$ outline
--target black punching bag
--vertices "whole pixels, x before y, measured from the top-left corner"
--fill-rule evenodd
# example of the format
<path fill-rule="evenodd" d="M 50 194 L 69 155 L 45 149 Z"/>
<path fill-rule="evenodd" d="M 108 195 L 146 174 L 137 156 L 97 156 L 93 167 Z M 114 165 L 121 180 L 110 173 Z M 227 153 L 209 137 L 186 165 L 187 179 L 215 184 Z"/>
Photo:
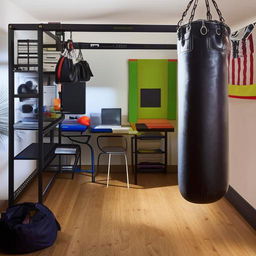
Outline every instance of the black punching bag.
<path fill-rule="evenodd" d="M 182 195 L 186 200 L 195 203 L 210 203 L 219 200 L 226 193 L 228 186 L 228 113 L 227 98 L 228 56 L 230 48 L 230 43 L 229 38 L 230 32 L 230 28 L 224 24 L 224 20 L 217 6 L 216 2 L 212 0 L 220 17 L 220 21 L 213 21 L 210 11 L 208 0 L 205 0 L 207 8 L 207 20 L 193 20 L 198 0 L 192 0 L 178 25 L 178 137 L 178 172 L 179 188 Z M 194 1 L 194 4 L 189 23 L 186 25 L 180 26 L 189 8 Z"/>

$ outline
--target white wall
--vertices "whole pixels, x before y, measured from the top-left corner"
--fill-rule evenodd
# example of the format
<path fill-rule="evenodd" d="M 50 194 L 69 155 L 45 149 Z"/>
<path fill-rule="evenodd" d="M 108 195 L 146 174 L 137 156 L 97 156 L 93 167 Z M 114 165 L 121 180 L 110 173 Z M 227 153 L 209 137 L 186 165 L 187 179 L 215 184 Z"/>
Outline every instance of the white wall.
<path fill-rule="evenodd" d="M 127 114 L 128 71 L 127 63 L 127 59 L 132 58 L 176 58 L 176 53 L 169 51 L 109 51 L 101 50 L 95 51 L 84 51 L 84 55 L 90 64 L 95 77 L 88 83 L 87 96 L 87 112 L 94 112 L 99 111 L 101 107 L 122 107 L 124 114 Z M 230 155 L 230 183 L 250 204 L 256 208 L 256 187 L 255 183 L 256 177 L 256 161 L 255 152 L 256 138 L 255 134 L 256 126 L 256 101 L 232 99 L 229 99 Z M 7 97 L 7 82 L 8 84 L 7 67 L 7 27 L 8 23 L 23 22 L 39 22 L 7 0 L 2 0 L 0 14 L 1 14 L 0 33 L 0 88 L 4 89 Z M 74 40 L 102 42 L 108 42 L 115 41 L 117 37 L 121 37 L 121 41 L 134 42 L 170 43 L 175 41 L 174 37 L 169 38 L 160 34 L 155 36 L 144 34 L 124 34 L 126 35 L 103 33 L 86 33 L 79 36 L 74 33 L 73 36 Z M 0 199 L 7 199 L 7 186 L 8 182 L 7 169 L 7 142 L 6 137 L 0 146 Z M 16 177 L 16 185 L 17 187 L 34 167 L 32 162 L 19 162 L 15 173 Z M 172 134 L 171 143 L 171 164 L 177 164 L 176 134 Z M 24 140 L 25 134 L 21 133 L 16 142 L 18 150 L 24 147 L 32 141 Z M 236 29 L 246 24 L 241 24 L 241 26 L 237 25 Z"/>
<path fill-rule="evenodd" d="M 1 14 L 0 29 L 0 78 L 1 76 L 0 83 L 1 92 L 7 99 L 8 95 L 8 68 L 7 64 L 8 60 L 8 23 L 32 22 L 36 22 L 34 18 L 33 18 L 8 0 L 2 0 L 1 5 L 0 16 Z M 4 137 L 0 144 L 0 200 L 7 199 L 8 189 L 8 148 L 7 137 Z M 15 164 L 15 187 L 17 188 L 31 172 L 35 168 L 35 164 L 30 161 L 20 161 Z M 22 149 L 32 142 L 35 138 L 35 136 L 27 133 L 28 132 L 19 132 L 16 138 L 17 138 L 15 142 L 16 146 L 16 152 Z"/>
<path fill-rule="evenodd" d="M 162 58 L 176 58 L 176 51 L 166 51 L 158 50 L 150 51 L 136 50 L 132 51 L 128 50 L 89 50 L 84 52 L 84 56 L 90 64 L 95 77 L 88 83 L 87 92 L 87 113 L 94 112 L 100 112 L 101 107 L 121 107 L 124 115 L 124 122 L 127 117 L 128 109 L 128 58 L 135 58 L 157 59 Z M 0 84 L 8 98 L 8 51 L 8 23 L 37 23 L 39 22 L 7 0 L 2 2 L 1 16 L 2 20 L 0 24 L 1 44 L 0 55 L 1 59 L 0 66 L 0 73 L 1 77 Z M 73 33 L 73 37 L 74 41 L 89 42 L 103 42 L 152 43 L 176 43 L 175 35 L 157 34 L 127 33 Z M 0 146 L 0 200 L 6 199 L 8 191 L 8 147 L 7 138 L 4 138 Z M 15 161 L 15 187 L 16 189 L 35 168 L 35 162 L 31 161 Z M 17 153 L 36 140 L 35 133 L 21 131 L 16 133 L 15 148 L 15 153 Z M 173 133 L 170 137 L 170 149 L 171 155 L 169 158 L 169 163 L 174 165 L 177 164 L 176 133 Z M 84 163 L 88 165 L 88 153 L 83 148 Z M 113 164 L 122 164 L 120 159 L 116 159 Z M 95 138 L 92 138 L 93 144 L 95 147 Z"/>
<path fill-rule="evenodd" d="M 127 122 L 128 108 L 128 59 L 177 59 L 177 54 L 176 50 L 94 50 L 83 50 L 84 57 L 90 65 L 94 76 L 87 84 L 86 97 L 86 111 L 88 115 L 91 113 L 100 113 L 101 108 L 122 107 L 123 124 Z M 176 43 L 176 34 L 153 33 L 73 33 L 72 36 L 74 42 L 99 42 L 109 43 L 113 42 L 120 43 L 160 43 L 167 44 Z M 169 165 L 177 165 L 177 143 L 176 132 L 169 135 Z M 113 159 L 113 164 L 121 164 L 121 157 L 117 157 Z M 97 154 L 97 147 L 95 143 L 95 136 L 93 136 L 93 144 Z M 88 164 L 88 158 L 84 158 L 83 164 Z M 83 156 L 88 155 L 88 151 L 83 153 Z M 67 33 L 65 38 L 69 38 L 69 33 Z M 106 165 L 106 159 L 101 162 Z"/>
<path fill-rule="evenodd" d="M 256 208 L 256 159 L 255 155 L 256 151 L 256 100 L 239 99 L 235 99 L 229 98 L 229 144 L 230 184 L 237 192 L 255 208 Z M 254 31 L 254 43 L 256 43 L 256 31 Z M 256 76 L 256 66 L 253 74 Z M 256 58 L 256 54 L 254 54 L 254 58 Z"/>
<path fill-rule="evenodd" d="M 255 208 L 256 208 L 256 138 L 256 100 L 234 99 L 229 99 L 229 124 L 230 163 L 230 185 Z"/>

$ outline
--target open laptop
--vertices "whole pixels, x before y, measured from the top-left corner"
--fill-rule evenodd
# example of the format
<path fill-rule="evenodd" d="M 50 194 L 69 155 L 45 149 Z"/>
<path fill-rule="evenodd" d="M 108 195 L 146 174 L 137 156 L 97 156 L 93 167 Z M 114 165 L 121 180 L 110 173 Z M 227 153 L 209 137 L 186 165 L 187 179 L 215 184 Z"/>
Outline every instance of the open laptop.
<path fill-rule="evenodd" d="M 104 108 L 102 109 L 101 110 L 101 125 L 98 125 L 97 128 L 100 129 L 108 128 L 112 129 L 117 128 L 121 128 L 121 108 Z"/>

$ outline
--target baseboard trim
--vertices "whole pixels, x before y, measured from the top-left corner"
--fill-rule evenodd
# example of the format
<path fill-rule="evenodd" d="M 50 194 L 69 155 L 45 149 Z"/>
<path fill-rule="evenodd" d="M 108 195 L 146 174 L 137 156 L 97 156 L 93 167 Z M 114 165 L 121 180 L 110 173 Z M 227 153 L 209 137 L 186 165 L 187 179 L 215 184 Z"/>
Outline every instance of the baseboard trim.
<path fill-rule="evenodd" d="M 228 191 L 225 196 L 225 197 L 240 214 L 248 223 L 250 226 L 256 230 L 256 209 L 249 204 L 235 189 L 230 186 L 229 187 Z"/>
<path fill-rule="evenodd" d="M 111 165 L 111 172 L 117 173 L 121 173 L 125 172 L 125 166 L 123 165 Z M 177 173 L 177 165 L 168 165 L 167 168 L 167 173 Z M 100 173 L 107 173 L 107 170 L 108 166 L 106 165 L 100 165 L 99 170 Z M 82 167 L 86 169 L 90 168 L 90 166 L 85 165 Z M 129 170 L 132 170 L 132 166 L 130 164 L 129 166 Z M 98 171 L 97 169 L 97 165 L 96 168 L 97 172 Z M 158 173 L 157 171 L 154 173 Z M 154 172 L 149 172 L 152 173 Z M 146 173 L 145 171 L 144 173 Z"/>

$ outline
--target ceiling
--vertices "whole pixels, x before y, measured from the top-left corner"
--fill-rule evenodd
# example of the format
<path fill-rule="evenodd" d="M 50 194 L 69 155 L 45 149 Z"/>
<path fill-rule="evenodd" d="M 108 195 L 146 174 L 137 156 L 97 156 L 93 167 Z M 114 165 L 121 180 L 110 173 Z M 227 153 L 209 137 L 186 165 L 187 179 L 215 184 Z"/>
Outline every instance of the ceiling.
<path fill-rule="evenodd" d="M 100 23 L 112 23 L 119 24 L 123 23 L 138 24 L 176 24 L 180 18 L 187 5 L 190 0 L 93 0 L 21 0 L 10 0 L 40 22 L 67 22 Z M 248 23 L 256 20 L 256 5 L 255 0 L 215 0 L 217 1 L 225 19 L 227 24 L 234 27 L 240 24 L 246 25 Z M 204 18 L 206 14 L 204 3 L 206 1 L 200 0 L 198 8 L 195 18 Z M 212 7 L 212 13 L 216 13 Z"/>

